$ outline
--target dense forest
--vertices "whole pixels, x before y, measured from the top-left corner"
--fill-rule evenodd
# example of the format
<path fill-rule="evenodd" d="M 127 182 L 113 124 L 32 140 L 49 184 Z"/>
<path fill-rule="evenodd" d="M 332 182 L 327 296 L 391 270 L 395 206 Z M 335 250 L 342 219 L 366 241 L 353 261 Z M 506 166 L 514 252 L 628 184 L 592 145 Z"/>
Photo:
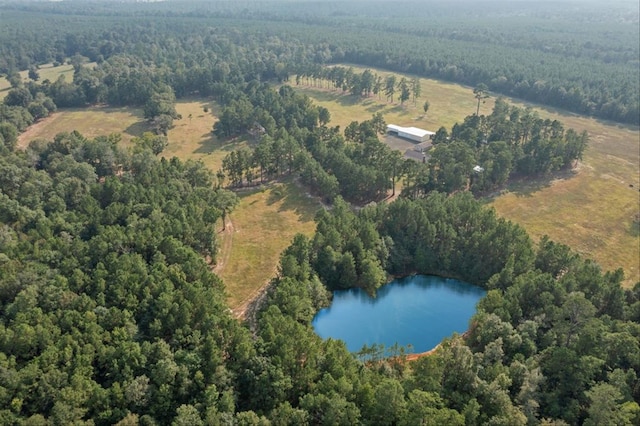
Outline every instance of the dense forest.
<path fill-rule="evenodd" d="M 0 330 L 0 395 L 2 424 L 236 424 L 241 425 L 296 424 L 540 424 L 635 424 L 640 418 L 638 375 L 640 368 L 640 286 L 625 291 L 620 287 L 621 271 L 603 274 L 598 266 L 545 238 L 536 248 L 521 228 L 497 217 L 466 193 L 449 197 L 437 191 L 414 201 L 406 198 L 366 208 L 355 214 L 339 196 L 331 210 L 319 213 L 314 239 L 298 236 L 282 255 L 278 273 L 252 332 L 230 317 L 224 301 L 223 285 L 202 259 L 215 251 L 214 223 L 233 202 L 224 190 L 215 189 L 215 177 L 199 164 L 157 158 L 143 143 L 130 153 L 119 150 L 116 139 L 100 138 L 88 140 L 77 134 L 62 134 L 49 143 L 35 142 L 24 152 L 11 152 L 3 147 L 0 259 L 0 296 L 2 315 Z M 403 275 L 416 272 L 457 276 L 491 290 L 481 302 L 467 338 L 451 337 L 435 354 L 410 363 L 403 362 L 403 350 L 363 350 L 361 359 L 349 353 L 342 342 L 320 339 L 309 324 L 316 310 L 329 303 L 329 289 L 359 286 L 372 291 L 385 282 L 387 274 Z"/>
<path fill-rule="evenodd" d="M 161 52 L 166 51 L 164 65 L 179 69 L 186 52 L 200 51 L 196 63 L 206 66 L 204 47 L 227 49 L 230 42 L 256 40 L 270 52 L 262 57 L 265 62 L 275 59 L 281 72 L 293 73 L 310 72 L 323 64 L 347 62 L 452 81 L 474 86 L 483 83 L 494 92 L 624 123 L 639 124 L 640 116 L 637 101 L 640 91 L 638 72 L 640 49 L 638 38 L 639 15 L 636 2 L 623 0 L 605 5 L 595 2 L 471 2 L 373 2 L 375 7 L 365 1 L 343 2 L 207 2 L 187 1 L 150 4 L 129 4 L 126 8 L 106 2 L 73 1 L 58 3 L 6 3 L 2 5 L 5 26 L 0 30 L 0 71 L 8 74 L 52 61 L 60 62 L 78 53 L 95 62 L 123 52 L 156 62 Z M 224 34 L 225 42 L 212 44 L 209 36 L 212 31 Z"/>
<path fill-rule="evenodd" d="M 0 424 L 243 425 L 564 425 L 640 424 L 640 285 L 624 290 L 622 270 L 609 272 L 545 237 L 535 245 L 522 228 L 499 217 L 473 197 L 500 187 L 511 177 L 554 173 L 581 158 L 589 137 L 498 99 L 490 115 L 473 114 L 452 128 L 438 130 L 428 162 L 405 160 L 377 138 L 386 128 L 380 114 L 342 129 L 332 126 L 329 112 L 295 91 L 290 75 L 338 85 L 335 75 L 350 68 L 321 66 L 346 61 L 450 79 L 535 100 L 528 91 L 514 92 L 518 83 L 550 89 L 538 100 L 551 105 L 560 88 L 577 94 L 566 108 L 626 122 L 638 111 L 637 42 L 627 40 L 639 20 L 624 1 L 603 10 L 588 2 L 562 21 L 557 15 L 576 4 L 552 4 L 543 12 L 526 2 L 518 6 L 482 2 L 456 15 L 443 3 L 429 4 L 434 27 L 423 28 L 415 14 L 426 6 L 400 2 L 362 10 L 363 3 L 172 3 L 120 5 L 72 1 L 60 3 L 1 3 L 0 67 L 12 84 L 0 108 Z M 315 313 L 330 302 L 332 290 L 359 287 L 373 293 L 391 277 L 416 273 L 455 277 L 488 289 L 465 336 L 452 336 L 433 354 L 408 363 L 404 348 L 365 348 L 358 354 L 349 353 L 341 341 L 319 339 L 310 324 Z M 289 174 L 331 206 L 318 212 L 314 236 L 297 235 L 283 254 L 263 303 L 246 325 L 233 318 L 226 304 L 224 283 L 212 271 L 218 248 L 217 230 L 238 201 L 231 188 L 275 179 Z M 221 106 L 220 118 L 212 130 L 221 138 L 243 135 L 252 139 L 251 149 L 230 152 L 218 174 L 198 163 L 160 157 L 176 114 L 175 99 L 192 94 L 211 97 Z M 122 148 L 118 134 L 88 139 L 75 131 L 17 149 L 18 133 L 57 108 L 98 104 L 141 106 L 153 129 Z M 69 61 L 74 67 L 74 80 L 39 81 L 38 64 Z M 375 75 L 364 70 L 338 84 L 356 96 L 374 95 Z M 392 203 L 375 203 L 391 194 L 403 179 L 403 193 Z M 560 28 L 545 32 L 557 20 L 577 39 L 563 37 Z M 29 69 L 27 83 L 16 73 Z M 420 70 L 409 52 L 422 58 Z M 370 37 L 371 31 L 384 31 L 385 36 Z M 383 19 L 392 7 L 395 20 Z"/>

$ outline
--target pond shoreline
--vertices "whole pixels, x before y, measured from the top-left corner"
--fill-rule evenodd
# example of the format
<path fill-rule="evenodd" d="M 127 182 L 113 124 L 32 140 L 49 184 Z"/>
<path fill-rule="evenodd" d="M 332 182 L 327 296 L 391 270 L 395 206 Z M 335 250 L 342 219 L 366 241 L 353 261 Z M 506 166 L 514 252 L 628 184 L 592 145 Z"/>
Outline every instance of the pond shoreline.
<path fill-rule="evenodd" d="M 415 274 L 398 279 L 378 289 L 375 298 L 362 289 L 357 288 L 335 292 L 331 305 L 317 313 L 312 322 L 313 328 L 320 337 L 339 339 L 345 341 L 350 352 L 355 353 L 364 346 L 379 345 L 389 348 L 397 346 L 404 347 L 412 347 L 417 353 L 410 356 L 416 359 L 420 354 L 429 353 L 442 341 L 455 333 L 464 335 L 469 328 L 469 322 L 476 311 L 477 302 L 487 293 L 484 288 L 467 282 L 442 276 Z"/>

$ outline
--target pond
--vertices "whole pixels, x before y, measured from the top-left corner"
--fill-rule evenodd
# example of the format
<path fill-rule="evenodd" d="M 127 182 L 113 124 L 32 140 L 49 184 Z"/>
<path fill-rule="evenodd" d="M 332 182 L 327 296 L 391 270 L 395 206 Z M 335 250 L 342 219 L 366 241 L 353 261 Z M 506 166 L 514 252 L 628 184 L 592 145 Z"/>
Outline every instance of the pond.
<path fill-rule="evenodd" d="M 380 288 L 375 298 L 370 297 L 366 292 L 360 289 L 354 289 L 335 291 L 331 306 L 318 312 L 312 323 L 317 334 L 323 338 L 343 339 L 351 352 L 358 352 L 364 345 L 381 344 L 388 348 L 396 343 L 401 346 L 413 345 L 408 352 L 421 353 L 433 349 L 446 337 L 450 336 L 455 332 L 462 334 L 468 329 L 469 321 L 475 312 L 476 303 L 487 293 L 484 289 L 461 281 L 433 276 L 416 275 L 396 280 Z"/>

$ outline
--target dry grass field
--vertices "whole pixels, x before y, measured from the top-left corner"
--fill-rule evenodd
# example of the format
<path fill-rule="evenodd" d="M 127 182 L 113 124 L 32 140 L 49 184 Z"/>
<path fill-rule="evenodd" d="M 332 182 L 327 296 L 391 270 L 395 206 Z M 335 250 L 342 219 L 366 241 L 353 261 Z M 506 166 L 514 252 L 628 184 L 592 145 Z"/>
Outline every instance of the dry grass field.
<path fill-rule="evenodd" d="M 607 270 L 623 267 L 627 278 L 624 284 L 631 285 L 640 279 L 639 262 L 639 228 L 634 221 L 640 205 L 639 181 L 640 147 L 640 133 L 635 129 L 547 109 L 535 107 L 542 117 L 558 118 L 568 127 L 590 131 L 591 143 L 580 166 L 571 173 L 531 182 L 518 182 L 488 201 L 503 216 L 523 225 L 536 240 L 546 233 L 557 241 L 567 244 L 584 256 L 595 259 Z M 241 203 L 231 215 L 233 232 L 221 235 L 231 253 L 218 255 L 229 259 L 219 273 L 226 283 L 230 306 L 235 309 L 241 308 L 273 275 L 281 252 L 298 231 L 310 235 L 314 230 L 313 215 L 320 205 L 308 197 L 292 182 L 286 181 L 254 189 L 240 191 Z M 374 112 L 383 112 L 386 122 L 435 130 L 441 126 L 449 127 L 475 111 L 476 102 L 470 88 L 422 78 L 422 95 L 415 105 L 409 101 L 403 106 L 372 98 L 363 101 L 336 91 L 300 86 L 293 88 L 310 96 L 316 103 L 329 109 L 332 115 L 332 124 L 344 127 L 354 120 L 360 121 L 370 118 Z M 210 133 L 218 111 L 217 105 L 205 99 L 189 99 L 178 101 L 176 108 L 183 118 L 175 121 L 169 133 L 169 145 L 164 154 L 181 158 L 201 160 L 215 173 L 221 166 L 222 160 L 231 150 L 250 145 L 246 139 L 219 140 Z M 122 133 L 124 143 L 148 129 L 139 109 L 94 107 L 85 109 L 63 110 L 31 127 L 21 138 L 21 146 L 36 138 L 50 139 L 61 131 L 77 130 L 89 137 L 116 132 Z M 491 98 L 481 108 L 481 113 L 489 113 L 494 105 Z M 431 105 L 426 117 L 421 108 L 426 99 Z"/>
<path fill-rule="evenodd" d="M 246 305 L 275 274 L 281 252 L 289 245 L 296 234 L 301 233 L 311 237 L 315 229 L 314 216 L 320 206 L 315 200 L 309 197 L 289 178 L 282 182 L 269 184 L 258 188 L 242 190 L 238 192 L 241 202 L 229 217 L 232 223 L 232 233 L 226 237 L 232 238 L 231 247 L 227 263 L 219 274 L 225 283 L 229 297 L 228 302 L 233 311 L 241 311 Z"/>
<path fill-rule="evenodd" d="M 640 134 L 637 130 L 582 117 L 562 115 L 549 111 L 541 111 L 539 115 L 559 118 L 568 127 L 587 130 L 590 135 L 590 145 L 578 167 L 571 173 L 551 179 L 528 182 L 514 183 L 502 194 L 490 201 L 499 214 L 523 225 L 535 239 L 547 234 L 555 240 L 568 245 L 586 257 L 594 259 L 607 271 L 623 267 L 625 274 L 625 286 L 631 286 L 640 280 L 640 216 L 639 168 L 640 162 Z"/>
<path fill-rule="evenodd" d="M 258 188 L 239 189 L 238 194 L 241 201 L 230 216 L 231 225 L 226 226 L 228 232 L 220 233 L 222 252 L 218 254 L 218 261 L 224 263 L 216 270 L 225 283 L 229 306 L 238 313 L 275 274 L 280 254 L 291 242 L 293 236 L 299 233 L 311 235 L 316 227 L 313 218 L 320 205 L 307 196 L 295 183 L 287 179 L 282 182 L 265 185 Z M 184 118 L 174 121 L 174 126 L 168 133 L 169 145 L 162 155 L 202 161 L 209 169 L 215 172 L 221 168 L 223 159 L 230 151 L 251 145 L 246 139 L 219 140 L 211 133 L 219 107 L 215 103 L 201 99 L 178 100 L 176 110 Z M 203 112 L 206 106 L 209 112 Z"/>
<path fill-rule="evenodd" d="M 142 109 L 103 107 L 98 107 L 78 108 L 60 110 L 31 126 L 19 136 L 19 146 L 25 147 L 31 140 L 40 138 L 48 140 L 52 140 L 55 135 L 62 132 L 69 132 L 76 130 L 86 137 L 90 138 L 119 132 L 122 136 L 122 140 L 126 145 L 134 137 L 140 136 L 144 131 L 148 131 L 149 127 L 143 118 Z"/>
<path fill-rule="evenodd" d="M 225 283 L 231 309 L 240 310 L 264 284 L 274 276 L 280 254 L 289 244 L 296 233 L 312 234 L 315 228 L 313 218 L 320 205 L 312 199 L 307 197 L 297 185 L 288 179 L 280 183 L 266 185 L 259 188 L 243 189 L 238 192 L 241 202 L 231 215 L 231 232 L 220 234 L 222 248 L 230 251 L 219 253 L 218 258 L 226 260 L 219 272 Z M 216 120 L 217 104 L 203 99 L 188 99 L 177 101 L 176 110 L 184 118 L 174 121 L 174 126 L 168 133 L 169 144 L 163 156 L 199 160 L 214 172 L 221 168 L 222 160 L 230 151 L 250 145 L 246 139 L 219 140 L 210 132 Z M 84 109 L 64 109 L 37 123 L 20 136 L 20 146 L 26 146 L 29 141 L 38 138 L 51 139 L 60 132 L 77 130 L 88 137 L 120 132 L 124 144 L 149 129 L 140 109 L 128 108 L 92 107 Z M 206 106 L 209 112 L 204 112 Z"/>
<path fill-rule="evenodd" d="M 169 157 L 175 156 L 182 159 L 200 160 L 211 170 L 215 172 L 222 167 L 222 160 L 229 152 L 249 145 L 245 139 L 235 139 L 227 141 L 218 140 L 212 133 L 213 125 L 217 120 L 218 106 L 213 102 L 199 98 L 179 100 L 176 104 L 176 111 L 184 117 L 179 120 L 174 120 L 174 126 L 168 133 L 169 144 L 163 155 Z M 203 112 L 206 107 L 209 112 Z"/>
<path fill-rule="evenodd" d="M 640 135 L 639 129 L 598 120 L 509 99 L 512 104 L 520 106 L 531 106 L 544 118 L 558 119 L 568 128 L 589 131 L 590 144 L 580 165 L 571 172 L 527 182 L 516 182 L 487 201 L 502 216 L 522 225 L 536 241 L 546 233 L 554 240 L 568 245 L 585 257 L 596 260 L 605 270 L 625 269 L 625 286 L 631 286 L 640 280 L 640 226 L 637 221 L 640 210 Z M 296 90 L 309 96 L 318 104 L 330 109 L 333 123 L 344 127 L 354 120 L 361 121 L 370 118 L 374 112 L 383 112 L 387 123 L 419 127 L 434 131 L 441 126 L 448 128 L 475 112 L 476 102 L 471 88 L 427 79 L 421 79 L 422 94 L 415 106 L 410 100 L 402 106 L 374 98 L 362 100 L 341 92 L 305 86 L 293 86 Z M 481 115 L 491 113 L 495 98 L 489 98 L 480 108 Z M 422 105 L 426 99 L 431 103 L 427 116 L 423 116 Z M 381 76 L 389 73 L 376 70 Z M 353 67 L 359 72 L 365 68 Z"/>
<path fill-rule="evenodd" d="M 72 65 L 66 64 L 55 67 L 51 64 L 44 64 L 46 65 L 41 65 L 38 71 L 40 77 L 38 81 L 41 82 L 47 79 L 52 82 L 56 81 L 60 75 L 64 75 L 67 82 L 71 82 L 73 79 L 74 70 Z M 4 99 L 11 87 L 9 81 L 4 77 L 0 77 L 0 100 Z M 24 82 L 29 81 L 27 70 L 19 72 Z M 84 66 L 94 66 L 96 63 L 88 63 Z"/>
<path fill-rule="evenodd" d="M 442 126 L 449 129 L 456 123 L 468 115 L 475 113 L 477 103 L 470 88 L 459 85 L 428 79 L 421 79 L 421 97 L 417 99 L 415 104 L 410 100 L 405 102 L 402 107 L 396 98 L 393 103 L 386 102 L 384 94 L 379 97 L 373 96 L 367 99 L 363 99 L 346 94 L 341 91 L 315 88 L 303 85 L 296 86 L 294 81 L 291 86 L 297 91 L 306 94 L 312 98 L 316 104 L 326 107 L 331 112 L 331 125 L 339 125 L 343 130 L 351 121 L 361 121 L 370 119 L 372 115 L 378 112 L 383 114 L 387 123 L 391 123 L 403 126 L 413 126 L 435 131 Z M 488 113 L 493 109 L 494 99 L 489 97 L 480 109 L 480 113 Z M 429 101 L 430 106 L 426 116 L 423 110 L 424 101 Z M 391 74 L 380 70 L 374 70 L 378 74 L 384 76 Z M 362 72 L 364 68 L 354 67 L 355 72 Z"/>

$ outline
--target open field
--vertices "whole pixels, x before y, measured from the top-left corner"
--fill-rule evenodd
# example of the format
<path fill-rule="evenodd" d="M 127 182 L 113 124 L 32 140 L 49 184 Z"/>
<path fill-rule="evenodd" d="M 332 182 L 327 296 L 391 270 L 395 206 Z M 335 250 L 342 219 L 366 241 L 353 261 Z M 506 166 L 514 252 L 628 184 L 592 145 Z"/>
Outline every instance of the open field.
<path fill-rule="evenodd" d="M 249 145 L 244 139 L 236 139 L 225 141 L 221 141 L 213 135 L 212 131 L 219 108 L 214 102 L 199 98 L 179 100 L 176 104 L 176 111 L 184 117 L 179 120 L 174 120 L 174 127 L 168 131 L 169 144 L 163 154 L 166 158 L 175 156 L 182 159 L 200 160 L 211 170 L 215 172 L 221 168 L 223 158 L 232 151 Z M 208 113 L 204 112 L 204 107 L 208 107 Z"/>
<path fill-rule="evenodd" d="M 280 254 L 290 243 L 295 234 L 302 233 L 310 236 L 315 229 L 314 216 L 320 204 L 307 197 L 297 185 L 289 179 L 281 183 L 274 183 L 256 188 L 239 189 L 240 203 L 230 216 L 227 232 L 219 232 L 221 251 L 218 255 L 219 266 L 215 270 L 225 283 L 230 308 L 240 315 L 260 290 L 275 274 Z M 174 126 L 168 133 L 169 145 L 162 155 L 202 161 L 209 169 L 215 172 L 221 168 L 223 158 L 231 151 L 249 146 L 250 142 L 243 138 L 220 140 L 211 133 L 219 107 L 215 103 L 200 99 L 178 100 L 176 110 L 184 118 L 174 121 Z M 204 112 L 205 105 L 209 110 L 208 114 Z"/>
<path fill-rule="evenodd" d="M 31 140 L 41 138 L 51 141 L 55 135 L 62 132 L 69 132 L 76 130 L 86 137 L 90 138 L 113 133 L 121 133 L 122 141 L 126 144 L 134 137 L 140 136 L 143 132 L 148 130 L 148 126 L 143 117 L 142 109 L 125 108 L 101 107 L 76 108 L 60 110 L 31 126 L 19 136 L 19 146 L 25 147 Z"/>
<path fill-rule="evenodd" d="M 72 65 L 66 64 L 55 67 L 51 64 L 40 65 L 38 70 L 40 77 L 38 81 L 41 82 L 47 79 L 52 82 L 56 81 L 60 75 L 64 75 L 67 82 L 71 82 L 73 79 L 74 70 Z M 4 77 L 0 77 L 0 100 L 4 99 L 11 87 L 9 81 Z M 27 70 L 19 72 L 24 82 L 29 82 L 28 71 Z M 96 63 L 85 64 L 85 66 L 92 66 Z"/>
<path fill-rule="evenodd" d="M 233 226 L 231 250 L 227 263 L 219 274 L 225 283 L 229 297 L 228 302 L 230 307 L 236 311 L 240 311 L 275 274 L 281 252 L 286 248 L 297 233 L 302 233 L 310 237 L 315 230 L 314 215 L 320 207 L 315 200 L 309 197 L 292 180 L 288 179 L 281 183 L 273 183 L 258 188 L 241 190 L 237 193 L 242 201 L 230 216 Z"/>
<path fill-rule="evenodd" d="M 363 121 L 371 118 L 373 114 L 380 112 L 384 115 L 386 122 L 403 126 L 413 126 L 435 131 L 442 126 L 449 129 L 457 122 L 461 121 L 467 116 L 475 113 L 477 102 L 470 88 L 459 85 L 428 79 L 421 79 L 421 97 L 417 99 L 415 104 L 410 100 L 406 101 L 402 107 L 395 98 L 393 103 L 386 102 L 384 94 L 380 94 L 380 99 L 375 95 L 367 99 L 363 99 L 338 91 L 323 89 L 301 85 L 296 87 L 294 82 L 291 86 L 298 92 L 306 94 L 312 98 L 316 104 L 326 107 L 331 112 L 331 125 L 339 125 L 343 130 L 351 121 Z M 480 109 L 481 114 L 488 113 L 493 109 L 494 99 L 489 97 Z M 426 116 L 423 110 L 423 105 L 426 100 L 431 104 Z M 392 73 L 375 70 L 378 75 L 385 76 Z M 355 72 L 361 72 L 366 68 L 354 67 Z"/>
<path fill-rule="evenodd" d="M 568 128 L 589 131 L 590 144 L 580 165 L 573 172 L 534 181 L 513 183 L 501 193 L 488 201 L 500 215 L 522 225 L 536 241 L 546 233 L 554 240 L 568 245 L 585 257 L 596 260 L 606 271 L 623 267 L 625 274 L 625 285 L 629 287 L 640 280 L 640 225 L 634 221 L 640 213 L 640 133 L 638 129 L 581 116 L 509 99 L 510 103 L 519 106 L 531 106 L 544 118 L 558 119 Z M 324 106 L 331 112 L 332 122 L 343 128 L 351 122 L 369 119 L 375 112 L 382 112 L 387 123 L 419 127 L 434 131 L 444 125 L 447 129 L 475 112 L 476 102 L 471 88 L 429 79 L 421 79 L 422 95 L 416 102 L 406 101 L 404 107 L 374 98 L 362 100 L 338 91 L 302 86 L 293 86 L 296 90 L 309 96 L 318 104 Z M 493 108 L 494 99 L 490 98 L 480 108 L 480 113 L 489 114 Z M 427 116 L 423 117 L 422 105 L 426 99 L 431 103 Z M 381 76 L 389 73 L 376 70 Z M 365 68 L 353 67 L 359 72 Z"/>
<path fill-rule="evenodd" d="M 310 236 L 315 229 L 314 216 L 320 205 L 308 196 L 291 180 L 287 179 L 281 183 L 273 183 L 257 188 L 239 189 L 238 194 L 241 201 L 231 215 L 226 232 L 219 232 L 221 251 L 218 255 L 219 266 L 215 269 L 225 283 L 229 306 L 239 315 L 258 292 L 275 274 L 280 254 L 298 232 Z M 218 140 L 211 132 L 219 108 L 215 103 L 201 99 L 178 100 L 176 110 L 184 118 L 174 121 L 174 126 L 168 133 L 169 144 L 162 155 L 188 159 L 201 160 L 209 169 L 215 172 L 221 168 L 223 158 L 233 150 L 249 146 L 247 139 Z M 208 114 L 204 112 L 205 105 L 209 110 Z"/>
<path fill-rule="evenodd" d="M 535 239 L 547 234 L 557 241 L 568 245 L 586 257 L 594 259 L 607 271 L 622 267 L 625 272 L 625 286 L 631 286 L 640 280 L 640 237 L 638 217 L 640 207 L 639 156 L 640 135 L 638 131 L 582 117 L 559 116 L 566 126 L 588 131 L 590 135 L 590 145 L 580 166 L 567 176 L 555 179 L 532 182 L 517 182 L 509 186 L 508 191 L 492 200 L 492 204 L 499 214 L 523 225 Z M 544 110 L 540 115 L 554 117 L 553 113 Z"/>

